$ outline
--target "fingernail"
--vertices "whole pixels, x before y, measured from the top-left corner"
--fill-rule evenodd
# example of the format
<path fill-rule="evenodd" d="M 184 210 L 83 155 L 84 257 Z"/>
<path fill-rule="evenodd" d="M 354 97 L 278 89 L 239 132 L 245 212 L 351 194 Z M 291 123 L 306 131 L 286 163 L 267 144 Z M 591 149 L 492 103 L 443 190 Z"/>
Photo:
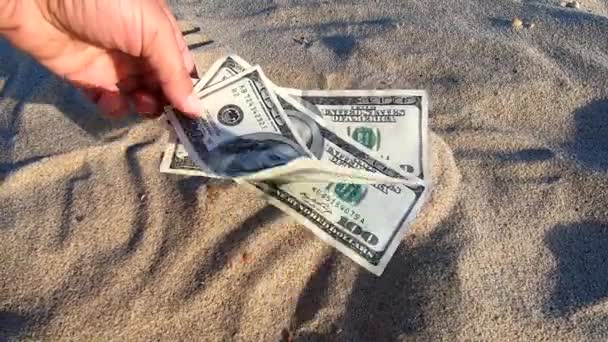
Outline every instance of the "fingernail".
<path fill-rule="evenodd" d="M 203 110 L 203 106 L 202 102 L 197 96 L 194 92 L 186 99 L 184 106 L 184 112 L 188 114 L 190 114 L 196 117 L 198 117 L 202 116 Z"/>

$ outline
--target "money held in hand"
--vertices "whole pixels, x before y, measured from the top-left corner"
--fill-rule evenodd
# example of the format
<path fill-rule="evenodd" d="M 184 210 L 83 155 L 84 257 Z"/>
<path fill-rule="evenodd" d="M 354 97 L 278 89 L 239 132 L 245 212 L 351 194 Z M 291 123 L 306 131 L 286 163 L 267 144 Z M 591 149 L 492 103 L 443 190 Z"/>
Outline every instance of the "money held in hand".
<path fill-rule="evenodd" d="M 217 61 L 200 80 L 195 81 L 195 90 L 203 103 L 205 111 L 198 120 L 190 119 L 168 107 L 166 113 L 175 132 L 167 146 L 161 165 L 162 172 L 194 176 L 231 179 L 259 193 L 275 206 L 292 216 L 319 237 L 376 275 L 381 275 L 430 192 L 430 176 L 427 133 L 428 101 L 426 92 L 415 90 L 383 90 L 331 91 L 290 89 L 278 87 L 267 79 L 259 66 L 253 67 L 239 56 L 231 55 Z"/>

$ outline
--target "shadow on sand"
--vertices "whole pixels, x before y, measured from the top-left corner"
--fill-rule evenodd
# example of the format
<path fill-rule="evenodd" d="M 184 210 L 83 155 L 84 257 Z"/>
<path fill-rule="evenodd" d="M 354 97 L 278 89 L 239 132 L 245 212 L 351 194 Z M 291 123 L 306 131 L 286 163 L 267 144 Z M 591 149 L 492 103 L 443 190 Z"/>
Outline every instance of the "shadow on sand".
<path fill-rule="evenodd" d="M 295 341 L 391 341 L 410 335 L 423 336 L 430 320 L 435 328 L 440 324 L 446 337 L 456 333 L 458 322 L 445 320 L 441 323 L 442 317 L 451 316 L 449 311 L 458 306 L 460 299 L 459 281 L 456 272 L 456 265 L 460 252 L 465 244 L 457 235 L 459 220 L 445 220 L 429 238 L 409 250 L 404 244 L 397 251 L 381 277 L 377 277 L 366 271 L 360 271 L 347 302 L 343 317 L 327 332 L 302 332 L 294 334 Z M 291 331 L 295 331 L 314 316 L 325 304 L 327 293 L 331 290 L 332 282 L 328 281 L 335 263 L 336 253 L 332 253 L 310 278 L 300 296 L 292 322 Z"/>
<path fill-rule="evenodd" d="M 6 341 L 15 340 L 20 337 L 26 332 L 27 328 L 30 323 L 30 318 L 24 316 L 14 312 L 8 311 L 0 311 L 0 341 Z"/>
<path fill-rule="evenodd" d="M 99 115 L 95 106 L 78 90 L 67 82 L 56 76 L 28 56 L 15 49 L 5 41 L 0 40 L 0 79 L 4 79 L 5 83 L 0 89 L 0 116 L 2 124 L 0 126 L 0 141 L 5 145 L 9 145 L 19 131 L 20 124 L 23 114 L 23 106 L 27 103 L 45 104 L 54 106 L 68 119 L 92 136 L 101 141 L 110 141 L 118 138 L 114 133 L 118 130 L 132 125 L 142 120 L 134 115 L 122 120 L 108 120 Z M 2 106 L 2 102 L 11 102 L 10 106 Z"/>
<path fill-rule="evenodd" d="M 567 147 L 576 160 L 585 166 L 597 171 L 608 172 L 608 99 L 601 99 L 593 102 L 577 110 L 574 114 L 575 126 L 574 139 Z"/>
<path fill-rule="evenodd" d="M 554 277 L 554 289 L 550 298 L 545 306 L 545 312 L 552 317 L 558 317 L 567 316 L 582 308 L 589 306 L 604 300 L 608 297 L 608 224 L 595 221 L 583 221 L 573 224 L 556 226 L 545 236 L 545 243 L 553 254 L 557 262 L 557 267 Z"/>

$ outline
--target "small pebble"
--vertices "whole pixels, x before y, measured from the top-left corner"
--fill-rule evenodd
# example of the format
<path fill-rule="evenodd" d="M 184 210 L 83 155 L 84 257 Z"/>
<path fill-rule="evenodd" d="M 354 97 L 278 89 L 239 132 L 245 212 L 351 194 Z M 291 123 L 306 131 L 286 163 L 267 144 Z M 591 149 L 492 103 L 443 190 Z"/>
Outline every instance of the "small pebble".
<path fill-rule="evenodd" d="M 516 17 L 512 20 L 512 26 L 514 29 L 518 29 L 522 27 L 523 23 L 522 20 Z"/>
<path fill-rule="evenodd" d="M 303 36 L 299 37 L 294 37 L 293 40 L 297 43 L 301 45 L 302 45 L 307 48 L 311 46 L 312 44 L 312 42 L 305 37 Z"/>
<path fill-rule="evenodd" d="M 579 9 L 580 7 L 580 3 L 577 1 L 571 1 L 573 2 L 568 2 L 566 5 L 566 7 L 571 8 Z"/>
<path fill-rule="evenodd" d="M 535 27 L 535 24 L 532 22 L 527 22 L 525 25 L 526 28 L 531 29 Z"/>

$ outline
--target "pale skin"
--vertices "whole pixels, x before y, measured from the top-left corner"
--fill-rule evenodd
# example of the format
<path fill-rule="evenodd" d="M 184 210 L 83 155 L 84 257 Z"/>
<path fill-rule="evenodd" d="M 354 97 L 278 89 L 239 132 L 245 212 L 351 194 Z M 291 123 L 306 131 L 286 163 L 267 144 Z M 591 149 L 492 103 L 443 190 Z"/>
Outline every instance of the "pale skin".
<path fill-rule="evenodd" d="M 194 64 L 174 17 L 164 0 L 0 0 L 0 35 L 7 39 L 13 46 L 27 53 L 51 71 L 83 90 L 90 100 L 96 103 L 102 113 L 111 118 L 121 117 L 133 110 L 147 117 L 154 117 L 160 114 L 164 105 L 170 104 L 187 115 L 195 117 L 203 111 L 200 100 L 193 95 L 191 77 L 195 71 Z"/>

